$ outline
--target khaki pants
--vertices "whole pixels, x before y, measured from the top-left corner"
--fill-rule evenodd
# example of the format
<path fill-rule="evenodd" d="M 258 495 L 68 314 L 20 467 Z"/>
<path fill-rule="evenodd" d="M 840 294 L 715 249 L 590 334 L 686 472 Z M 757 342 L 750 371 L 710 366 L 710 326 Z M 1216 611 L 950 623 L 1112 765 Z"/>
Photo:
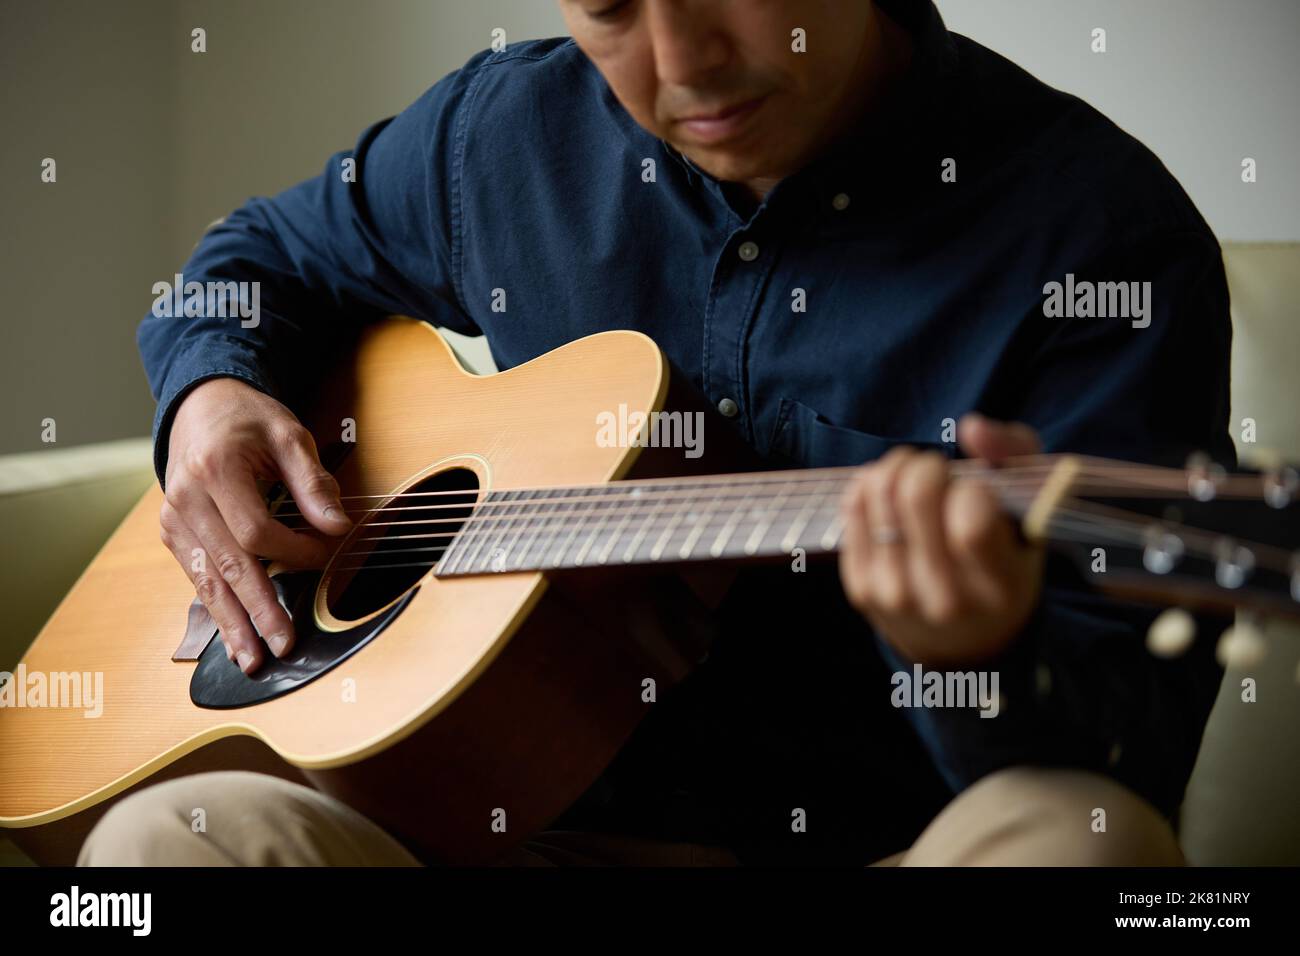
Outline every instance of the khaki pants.
<path fill-rule="evenodd" d="M 114 806 L 88 835 L 77 865 L 383 865 L 416 866 L 420 863 L 390 835 L 351 808 L 314 790 L 265 775 L 225 771 L 180 778 L 139 791 Z M 1080 771 L 1021 767 L 993 773 L 956 797 L 930 824 L 910 849 L 875 865 L 933 866 L 1080 865 L 1182 865 L 1183 859 L 1169 825 L 1149 804 L 1109 778 Z M 507 856 L 502 865 L 627 865 L 678 866 L 735 865 L 737 859 L 725 848 L 590 833 L 549 831 L 537 835 Z M 195 809 L 202 808 L 204 825 L 195 833 Z M 1099 830 L 1097 810 L 1105 810 L 1105 830 Z"/>

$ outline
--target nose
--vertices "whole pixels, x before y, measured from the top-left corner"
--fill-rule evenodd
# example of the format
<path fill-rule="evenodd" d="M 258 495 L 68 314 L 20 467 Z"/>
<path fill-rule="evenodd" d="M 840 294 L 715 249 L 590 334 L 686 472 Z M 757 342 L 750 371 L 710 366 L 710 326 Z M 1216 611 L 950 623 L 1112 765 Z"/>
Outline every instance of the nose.
<path fill-rule="evenodd" d="M 673 86 L 696 86 L 728 63 L 732 52 L 732 44 L 716 18 L 717 13 L 727 5 L 711 0 L 647 0 L 647 20 L 657 77 L 661 84 Z"/>

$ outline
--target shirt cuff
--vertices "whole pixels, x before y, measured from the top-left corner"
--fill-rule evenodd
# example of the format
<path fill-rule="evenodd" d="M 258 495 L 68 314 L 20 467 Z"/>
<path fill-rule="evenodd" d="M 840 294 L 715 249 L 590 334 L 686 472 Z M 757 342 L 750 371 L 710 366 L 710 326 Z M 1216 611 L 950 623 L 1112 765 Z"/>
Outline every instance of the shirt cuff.
<path fill-rule="evenodd" d="M 237 379 L 276 399 L 281 399 L 273 384 L 273 377 L 268 373 L 248 342 L 232 336 L 224 336 L 217 339 L 206 338 L 178 356 L 173 364 L 161 389 L 153 425 L 153 463 L 160 486 L 165 487 L 170 431 L 177 410 L 182 402 L 194 388 L 208 380 L 225 377 Z"/>

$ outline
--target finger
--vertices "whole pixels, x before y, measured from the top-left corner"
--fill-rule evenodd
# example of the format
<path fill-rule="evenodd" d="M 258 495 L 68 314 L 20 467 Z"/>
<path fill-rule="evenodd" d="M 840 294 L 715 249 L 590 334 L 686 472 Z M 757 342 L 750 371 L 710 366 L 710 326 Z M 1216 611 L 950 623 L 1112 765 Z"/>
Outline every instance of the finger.
<path fill-rule="evenodd" d="M 1035 430 L 1026 424 L 1001 422 L 990 419 L 978 413 L 964 415 L 958 425 L 958 440 L 963 452 L 970 457 L 982 458 L 995 463 L 1011 457 L 1038 454 L 1041 450 L 1041 443 Z"/>
<path fill-rule="evenodd" d="M 1014 585 L 1012 570 L 1018 563 L 1022 548 L 995 495 L 985 483 L 975 480 L 964 480 L 955 483 L 948 496 L 944 511 L 944 522 L 950 549 L 963 586 L 974 602 L 984 609 L 995 613 L 1005 609 L 1010 597 L 1009 588 Z"/>
<path fill-rule="evenodd" d="M 864 611 L 870 603 L 870 587 L 867 503 L 868 474 L 863 468 L 849 485 L 840 503 L 843 528 L 839 558 L 839 575 L 842 587 L 851 606 Z"/>
<path fill-rule="evenodd" d="M 235 463 L 220 471 L 206 489 L 242 551 L 297 567 L 322 567 L 328 559 L 331 548 L 309 535 L 293 531 L 269 514 L 266 502 L 258 491 L 254 474 L 245 464 Z"/>
<path fill-rule="evenodd" d="M 231 607 L 229 602 L 218 600 L 216 608 L 208 608 L 216 621 L 234 629 L 230 636 L 237 660 L 244 671 L 251 674 L 262 662 L 262 642 L 258 638 L 259 631 L 278 658 L 282 657 L 293 644 L 293 627 L 264 568 L 253 556 L 242 550 L 225 524 L 217 507 L 202 490 L 192 490 L 185 494 L 184 507 L 177 507 L 183 519 L 199 540 L 207 555 L 207 572 L 219 575 L 236 597 L 238 607 Z"/>
<path fill-rule="evenodd" d="M 910 609 L 912 597 L 909 591 L 905 553 L 907 543 L 903 540 L 895 499 L 897 478 L 903 466 L 916 453 L 912 448 L 900 447 L 892 450 L 869 469 L 868 516 L 869 566 L 875 605 L 882 612 L 892 614 L 904 613 Z"/>
<path fill-rule="evenodd" d="M 312 436 L 306 428 L 298 425 L 286 430 L 274 441 L 272 451 L 284 483 L 288 488 L 300 512 L 312 526 L 327 534 L 335 536 L 347 533 L 353 527 L 340 501 L 338 484 L 330 473 L 321 465 Z"/>
<path fill-rule="evenodd" d="M 905 552 L 911 592 L 923 616 L 932 623 L 948 622 L 958 612 L 961 595 L 957 588 L 944 525 L 944 505 L 949 484 L 947 459 L 936 452 L 928 452 L 911 457 L 898 473 L 896 495 L 899 516 L 907 547 Z"/>
<path fill-rule="evenodd" d="M 235 651 L 229 639 L 227 628 L 223 627 L 212 609 L 224 600 L 237 606 L 237 599 L 217 574 L 209 575 L 211 579 L 200 586 L 201 576 L 206 568 L 207 556 L 198 540 L 184 523 L 170 503 L 165 501 L 160 518 L 162 543 L 173 555 L 196 590 L 196 595 L 208 611 L 218 629 L 217 633 L 225 649 L 227 658 L 235 661 Z"/>

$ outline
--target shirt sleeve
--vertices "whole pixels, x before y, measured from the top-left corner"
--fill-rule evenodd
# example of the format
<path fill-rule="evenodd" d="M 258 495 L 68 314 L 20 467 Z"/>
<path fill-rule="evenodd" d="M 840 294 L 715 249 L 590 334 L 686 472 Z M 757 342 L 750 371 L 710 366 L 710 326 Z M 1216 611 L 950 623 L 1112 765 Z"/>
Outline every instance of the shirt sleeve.
<path fill-rule="evenodd" d="M 1051 558 L 1040 602 L 1023 632 L 1003 656 L 972 667 L 998 674 L 1002 703 L 995 717 L 981 717 L 979 709 L 911 708 L 906 713 L 940 771 L 955 792 L 998 768 L 1016 764 L 1067 765 L 1109 773 L 1171 816 L 1181 801 L 1222 676 L 1213 648 L 1230 618 L 1197 615 L 1197 639 L 1187 653 L 1174 659 L 1155 658 L 1145 649 L 1146 632 L 1159 610 L 1102 597 L 1068 561 Z M 1110 250 L 1079 270 L 1075 280 L 1151 281 L 1147 317 L 1054 319 L 1036 313 L 1014 393 L 996 413 L 1029 422 L 1039 430 L 1047 452 L 1069 451 L 1180 467 L 1192 451 L 1205 451 L 1228 468 L 1236 464 L 1228 427 L 1230 324 L 1227 288 L 1219 246 L 1206 232 L 1189 230 L 1157 233 Z M 879 637 L 881 651 L 892 670 L 911 670 L 913 665 Z"/>
<path fill-rule="evenodd" d="M 320 175 L 270 198 L 253 198 L 208 230 L 171 285 L 193 290 L 210 289 L 209 283 L 249 283 L 239 289 L 248 317 L 214 306 L 210 295 L 200 315 L 175 315 L 170 301 L 155 304 L 139 326 L 137 339 L 150 387 L 159 404 L 153 425 L 155 470 L 161 482 L 165 474 L 170 425 L 180 401 L 199 383 L 223 375 L 239 379 L 291 405 L 319 358 L 333 354 L 362 324 L 390 314 L 404 314 L 469 335 L 481 334 L 458 297 L 460 159 L 466 112 L 483 53 L 435 85 L 403 113 L 365 129 L 353 149 L 331 155 Z"/>

